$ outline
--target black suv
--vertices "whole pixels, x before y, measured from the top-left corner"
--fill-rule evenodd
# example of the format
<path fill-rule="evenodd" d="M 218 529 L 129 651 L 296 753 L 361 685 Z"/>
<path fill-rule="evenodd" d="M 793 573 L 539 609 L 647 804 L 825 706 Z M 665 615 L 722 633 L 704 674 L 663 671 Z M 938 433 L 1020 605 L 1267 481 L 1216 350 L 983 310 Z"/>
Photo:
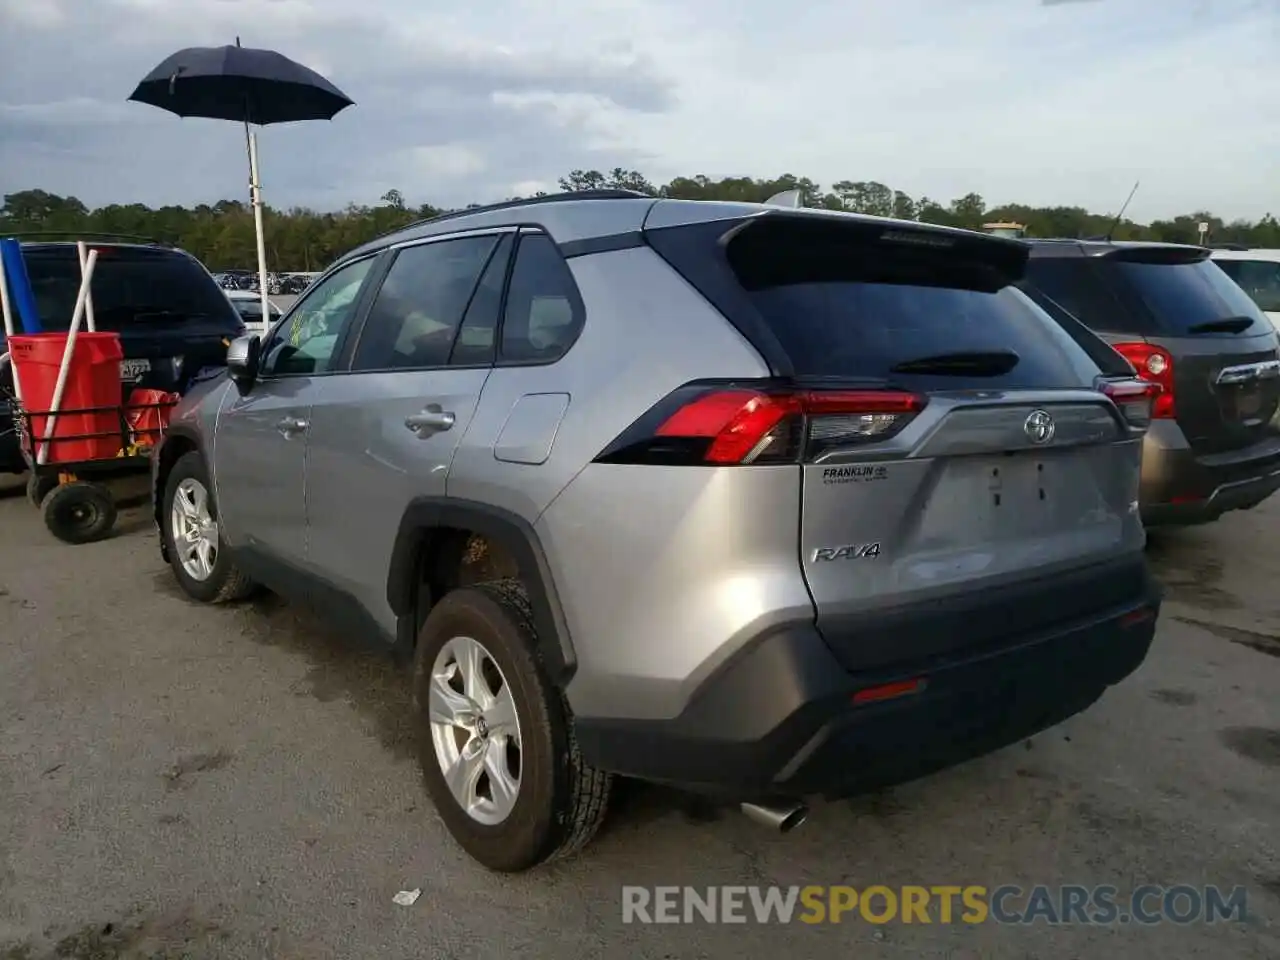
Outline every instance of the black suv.
<path fill-rule="evenodd" d="M 1275 419 L 1280 400 L 1280 358 L 1276 331 L 1253 300 L 1209 260 L 1210 250 L 1195 246 L 1086 240 L 1033 240 L 1025 291 L 1063 322 L 1063 309 L 1087 326 L 1125 357 L 1141 377 L 1163 387 L 1144 445 L 1140 512 L 1147 526 L 1198 523 L 1214 520 L 1228 510 L 1253 508 L 1280 487 L 1280 432 Z"/>
<path fill-rule="evenodd" d="M 126 387 L 139 386 L 182 392 L 202 369 L 225 365 L 227 341 L 245 333 L 244 321 L 201 263 L 183 250 L 148 242 L 103 242 L 84 236 L 99 253 L 91 288 L 97 330 L 119 332 L 123 351 L 122 374 Z M 68 241 L 23 241 L 22 250 L 42 326 L 46 332 L 68 329 L 80 288 L 81 276 L 76 243 Z M 4 393 L 0 389 L 0 472 L 23 472 L 25 467 Z M 0 328 L 0 355 L 7 350 Z"/>

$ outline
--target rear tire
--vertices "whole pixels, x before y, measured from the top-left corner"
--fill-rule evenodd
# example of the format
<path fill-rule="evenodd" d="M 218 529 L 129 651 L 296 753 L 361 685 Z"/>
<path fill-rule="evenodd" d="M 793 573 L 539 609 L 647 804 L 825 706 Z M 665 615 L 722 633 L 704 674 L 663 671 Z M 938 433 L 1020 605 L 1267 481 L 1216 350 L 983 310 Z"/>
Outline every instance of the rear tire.
<path fill-rule="evenodd" d="M 187 596 L 204 603 L 222 603 L 246 599 L 257 586 L 239 570 L 224 542 L 207 469 L 200 452 L 192 451 L 180 456 L 166 479 L 161 521 L 167 556 L 176 579 Z M 175 530 L 175 512 L 184 518 L 182 532 Z M 190 538 L 185 534 L 197 530 Z"/>
<path fill-rule="evenodd" d="M 560 690 L 549 680 L 538 653 L 537 638 L 525 589 L 517 580 L 500 580 L 451 591 L 433 607 L 419 634 L 413 670 L 414 705 L 421 765 L 426 789 L 452 836 L 476 861 L 495 871 L 516 872 L 578 852 L 594 835 L 605 817 L 612 784 L 611 775 L 584 765 L 574 738 L 570 710 Z M 468 812 L 447 782 L 441 746 L 451 731 L 458 732 L 458 757 L 465 755 L 469 745 L 480 743 L 473 792 L 480 795 L 486 781 L 492 802 L 482 799 Z M 445 705 L 496 703 L 506 690 L 516 721 L 502 725 L 432 723 L 446 715 Z M 518 767 L 513 803 L 501 804 L 488 772 L 495 754 L 509 765 L 512 730 L 517 743 Z M 472 697 L 464 695 L 452 651 L 469 647 L 485 665 L 485 688 Z M 477 709 L 472 713 L 488 718 L 493 710 Z M 455 682 L 457 686 L 448 690 L 440 684 Z M 506 735 L 507 743 L 493 745 Z"/>
<path fill-rule="evenodd" d="M 109 534 L 117 518 L 117 509 L 109 489 L 102 484 L 82 481 L 56 485 L 44 497 L 41 503 L 42 516 L 49 531 L 60 540 L 72 544 L 82 544 L 101 540 Z"/>

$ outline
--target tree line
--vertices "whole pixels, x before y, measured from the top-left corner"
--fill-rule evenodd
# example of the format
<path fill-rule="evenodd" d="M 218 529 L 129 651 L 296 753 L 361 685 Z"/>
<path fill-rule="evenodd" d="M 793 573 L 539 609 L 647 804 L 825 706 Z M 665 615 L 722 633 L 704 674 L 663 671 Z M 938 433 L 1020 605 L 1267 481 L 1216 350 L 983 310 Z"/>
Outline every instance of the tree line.
<path fill-rule="evenodd" d="M 639 172 L 618 168 L 611 171 L 574 170 L 558 182 L 565 192 L 620 187 L 653 196 L 685 199 L 759 202 L 785 190 L 801 190 L 806 206 L 849 211 L 975 229 L 991 221 L 1012 221 L 1025 225 L 1028 236 L 1076 238 L 1109 234 L 1116 239 L 1143 239 L 1182 243 L 1199 243 L 1199 223 L 1208 223 L 1210 242 L 1280 248 L 1280 222 L 1270 212 L 1256 221 L 1226 221 L 1204 210 L 1143 224 L 1079 207 L 1034 207 L 1023 204 L 989 206 L 977 192 L 943 203 L 926 196 L 916 198 L 877 181 L 840 181 L 826 188 L 809 179 L 786 174 L 769 180 L 746 177 L 678 177 L 663 185 L 655 185 Z M 166 206 L 156 209 L 140 204 L 112 204 L 92 210 L 77 198 L 33 189 L 6 194 L 0 212 L 0 236 L 40 234 L 115 234 L 148 238 L 178 245 L 200 258 L 211 270 L 249 268 L 257 262 L 252 213 L 247 203 L 227 200 L 192 207 Z M 399 190 L 389 190 L 376 205 L 350 204 L 340 211 L 322 212 L 300 207 L 264 210 L 268 265 L 273 271 L 318 271 L 345 252 L 378 235 L 447 211 L 431 204 L 411 205 Z"/>

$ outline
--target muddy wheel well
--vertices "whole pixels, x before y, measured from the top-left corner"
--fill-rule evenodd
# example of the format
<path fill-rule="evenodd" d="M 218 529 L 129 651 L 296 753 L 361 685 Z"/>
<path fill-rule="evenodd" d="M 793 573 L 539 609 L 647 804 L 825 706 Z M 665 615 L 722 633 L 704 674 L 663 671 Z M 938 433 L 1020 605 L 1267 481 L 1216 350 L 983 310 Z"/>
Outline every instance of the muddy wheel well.
<path fill-rule="evenodd" d="M 419 565 L 419 577 L 416 604 L 417 624 L 421 626 L 434 603 L 452 589 L 490 581 L 521 578 L 522 571 L 514 553 L 499 541 L 466 528 L 442 527 L 434 530 L 424 546 Z"/>

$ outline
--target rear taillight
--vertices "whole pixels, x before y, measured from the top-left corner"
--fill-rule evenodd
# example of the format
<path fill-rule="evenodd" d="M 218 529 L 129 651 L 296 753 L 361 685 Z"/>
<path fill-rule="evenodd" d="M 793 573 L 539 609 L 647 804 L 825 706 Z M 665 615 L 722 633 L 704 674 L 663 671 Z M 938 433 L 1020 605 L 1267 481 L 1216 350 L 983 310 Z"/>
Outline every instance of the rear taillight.
<path fill-rule="evenodd" d="M 793 463 L 812 458 L 828 449 L 885 440 L 898 432 L 925 406 L 925 398 L 913 393 L 884 390 L 797 390 L 742 386 L 691 385 L 676 391 L 630 427 L 596 459 L 602 462 L 725 465 Z"/>
<path fill-rule="evenodd" d="M 1154 415 L 1155 408 L 1163 394 L 1163 388 L 1158 384 L 1143 380 L 1108 381 L 1101 385 L 1101 391 L 1113 401 L 1130 427 L 1139 430 L 1144 430 L 1149 427 Z"/>
<path fill-rule="evenodd" d="M 1173 367 L 1173 360 L 1170 354 L 1160 347 L 1144 342 L 1125 342 L 1111 345 L 1130 362 L 1141 379 L 1160 387 L 1161 391 L 1154 401 L 1151 415 L 1153 419 L 1171 419 L 1175 418 Z"/>

